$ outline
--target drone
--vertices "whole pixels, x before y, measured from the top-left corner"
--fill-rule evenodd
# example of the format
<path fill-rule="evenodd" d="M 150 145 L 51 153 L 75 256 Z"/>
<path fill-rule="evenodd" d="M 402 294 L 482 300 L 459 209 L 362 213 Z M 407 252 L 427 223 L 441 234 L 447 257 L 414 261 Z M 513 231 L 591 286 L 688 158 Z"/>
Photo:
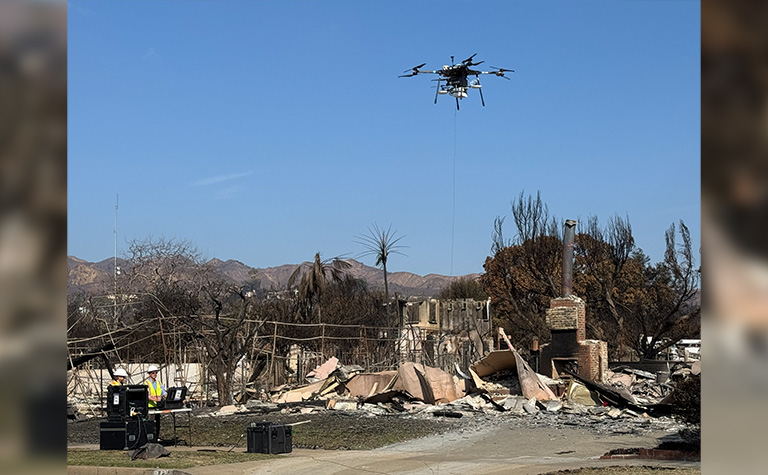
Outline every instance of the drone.
<path fill-rule="evenodd" d="M 425 70 L 421 69 L 426 63 L 421 64 L 410 69 L 403 71 L 411 74 L 404 74 L 397 77 L 411 77 L 421 74 L 437 74 L 438 78 L 432 80 L 437 82 L 437 88 L 435 96 L 435 104 L 437 103 L 438 95 L 443 95 L 448 94 L 455 97 L 457 110 L 459 110 L 459 99 L 466 98 L 468 89 L 478 89 L 480 96 L 482 105 L 485 106 L 483 95 L 479 78 L 480 74 L 492 74 L 510 80 L 505 75 L 506 72 L 514 72 L 514 70 L 503 68 L 499 68 L 491 66 L 492 71 L 483 71 L 471 69 L 471 67 L 476 66 L 485 61 L 473 62 L 473 58 L 478 54 L 476 53 L 458 64 L 454 64 L 454 56 L 451 56 L 451 65 L 445 65 L 439 70 Z M 475 76 L 475 79 L 468 81 L 468 76 Z"/>

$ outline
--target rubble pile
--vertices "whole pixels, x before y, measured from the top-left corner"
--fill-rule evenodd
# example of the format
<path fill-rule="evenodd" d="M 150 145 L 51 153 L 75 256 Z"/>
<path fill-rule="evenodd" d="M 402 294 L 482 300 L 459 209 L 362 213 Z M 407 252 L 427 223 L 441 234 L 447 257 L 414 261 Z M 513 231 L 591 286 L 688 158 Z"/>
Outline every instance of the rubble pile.
<path fill-rule="evenodd" d="M 700 360 L 689 365 L 685 363 L 678 363 L 666 371 L 661 371 L 656 374 L 636 369 L 625 367 L 615 367 L 613 371 L 608 371 L 608 378 L 610 386 L 632 404 L 649 407 L 660 407 L 666 405 L 674 390 L 674 383 L 694 375 L 700 375 Z"/>
<path fill-rule="evenodd" d="M 674 390 L 673 382 L 677 379 L 700 373 L 700 367 L 679 367 L 667 378 L 632 368 L 613 368 L 604 384 L 586 380 L 574 374 L 562 379 L 552 379 L 532 371 L 514 349 L 492 352 L 471 366 L 467 375 L 458 368 L 455 377 L 440 369 L 413 363 L 405 363 L 396 370 L 367 374 L 362 368 L 344 366 L 334 359 L 318 367 L 304 385 L 286 385 L 274 388 L 260 400 L 250 400 L 245 405 L 222 408 L 210 415 L 226 415 L 234 412 L 255 413 L 280 412 L 286 414 L 308 414 L 327 411 L 336 411 L 362 417 L 453 418 L 481 418 L 493 422 L 515 421 L 516 426 L 566 425 L 584 427 L 598 433 L 641 433 L 652 428 L 670 429 L 678 426 L 669 416 L 669 407 L 664 403 Z M 317 379 L 317 375 L 327 375 L 326 379 Z"/>
<path fill-rule="evenodd" d="M 508 350 L 493 351 L 470 366 L 466 372 L 457 367 L 454 376 L 440 369 L 410 362 L 402 364 L 397 370 L 366 372 L 359 366 L 343 364 L 333 357 L 310 372 L 302 384 L 288 384 L 252 393 L 251 399 L 242 404 L 226 406 L 197 415 L 215 417 L 272 413 L 293 414 L 333 413 L 358 417 L 393 417 L 421 419 L 448 418 L 466 418 L 489 423 L 511 423 L 518 427 L 556 426 L 561 425 L 582 427 L 597 433 L 642 433 L 652 429 L 673 430 L 680 427 L 669 417 L 671 407 L 668 403 L 677 381 L 700 373 L 700 362 L 676 365 L 667 372 L 652 373 L 628 367 L 614 367 L 602 382 L 589 381 L 565 370 L 562 379 L 553 379 L 534 372 L 511 345 Z M 86 417 L 88 409 L 87 401 L 78 401 L 70 406 L 68 417 L 74 421 Z"/>

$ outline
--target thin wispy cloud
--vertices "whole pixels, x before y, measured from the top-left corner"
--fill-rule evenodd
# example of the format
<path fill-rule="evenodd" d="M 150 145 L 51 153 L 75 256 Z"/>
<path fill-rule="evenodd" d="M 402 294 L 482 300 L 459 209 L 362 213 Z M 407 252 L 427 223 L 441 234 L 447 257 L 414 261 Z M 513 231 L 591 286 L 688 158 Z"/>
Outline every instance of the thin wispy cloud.
<path fill-rule="evenodd" d="M 142 58 L 142 60 L 147 60 L 155 58 L 160 58 L 160 56 L 156 51 L 154 47 L 150 47 L 147 51 Z"/>
<path fill-rule="evenodd" d="M 251 175 L 253 172 L 251 171 L 245 172 L 232 174 L 215 176 L 203 179 L 194 182 L 189 186 L 206 186 L 218 184 L 226 182 Z"/>
<path fill-rule="evenodd" d="M 237 185 L 218 190 L 215 194 L 215 198 L 219 200 L 223 200 L 230 199 L 235 197 L 245 190 L 245 187 Z"/>

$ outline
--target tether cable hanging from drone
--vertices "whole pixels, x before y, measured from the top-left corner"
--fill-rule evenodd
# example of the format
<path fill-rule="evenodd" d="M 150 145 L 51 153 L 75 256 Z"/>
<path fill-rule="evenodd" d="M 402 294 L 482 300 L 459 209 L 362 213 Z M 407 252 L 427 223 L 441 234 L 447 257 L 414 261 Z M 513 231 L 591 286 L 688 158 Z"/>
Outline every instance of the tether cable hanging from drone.
<path fill-rule="evenodd" d="M 454 112 L 454 129 L 453 152 L 452 188 L 452 201 L 451 224 L 451 240 L 450 263 L 450 275 L 453 276 L 454 253 L 455 235 L 455 223 L 456 201 L 456 172 L 457 138 L 457 108 Z"/>

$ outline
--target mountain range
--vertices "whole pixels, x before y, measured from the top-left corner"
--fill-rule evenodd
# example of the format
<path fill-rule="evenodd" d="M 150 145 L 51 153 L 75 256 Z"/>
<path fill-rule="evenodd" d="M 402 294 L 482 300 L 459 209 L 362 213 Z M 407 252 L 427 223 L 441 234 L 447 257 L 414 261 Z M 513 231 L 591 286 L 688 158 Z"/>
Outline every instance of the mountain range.
<path fill-rule="evenodd" d="M 114 278 L 115 263 L 119 268 L 126 268 L 130 263 L 123 259 L 110 258 L 97 262 L 91 262 L 68 255 L 68 294 L 83 293 L 97 294 L 109 292 Z M 213 257 L 208 263 L 225 279 L 237 286 L 254 279 L 259 280 L 261 288 L 267 290 L 285 290 L 289 278 L 299 265 L 310 265 L 310 263 L 290 264 L 266 268 L 254 268 L 236 260 L 222 260 Z M 449 276 L 434 274 L 422 276 L 408 272 L 389 272 L 388 279 L 390 294 L 397 293 L 406 297 L 428 297 L 435 296 L 444 288 L 455 280 L 463 278 L 478 278 L 480 274 L 471 274 L 460 276 Z M 384 275 L 383 270 L 363 264 L 353 259 L 345 260 L 351 266 L 346 272 L 352 276 L 366 281 L 371 289 L 384 289 Z"/>

